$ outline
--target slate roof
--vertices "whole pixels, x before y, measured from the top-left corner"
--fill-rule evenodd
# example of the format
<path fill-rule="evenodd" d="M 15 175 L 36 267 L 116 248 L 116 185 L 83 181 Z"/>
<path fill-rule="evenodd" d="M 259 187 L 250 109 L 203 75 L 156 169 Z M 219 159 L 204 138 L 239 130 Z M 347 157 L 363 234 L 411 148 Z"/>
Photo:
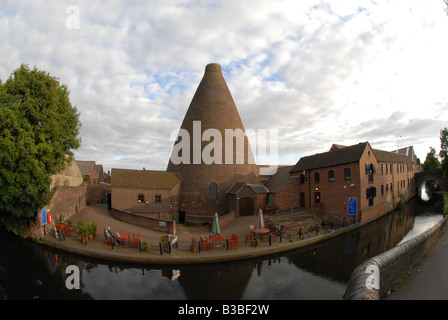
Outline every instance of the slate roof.
<path fill-rule="evenodd" d="M 247 184 L 248 188 L 249 187 L 257 194 L 269 193 L 269 191 L 264 185 L 260 184 Z"/>
<path fill-rule="evenodd" d="M 236 183 L 235 183 L 228 189 L 226 193 L 229 194 L 234 194 L 234 195 L 238 193 L 244 186 L 245 188 L 246 182 L 238 182 Z"/>
<path fill-rule="evenodd" d="M 276 173 L 267 181 L 265 185 L 269 192 L 275 193 L 279 191 L 291 181 L 290 170 L 295 166 L 287 166 L 283 167 L 278 168 Z"/>
<path fill-rule="evenodd" d="M 259 194 L 268 193 L 269 191 L 264 185 L 260 184 L 248 184 L 245 182 L 236 182 L 238 183 L 234 183 L 227 191 L 226 194 L 230 194 L 235 195 L 240 191 L 246 186 L 247 186 L 253 190 L 256 194 Z"/>
<path fill-rule="evenodd" d="M 181 178 L 177 173 L 173 173 L 164 171 L 140 170 L 121 169 L 117 169 L 113 168 L 111 174 L 111 183 L 112 187 L 132 188 L 145 189 L 172 189 L 181 182 Z"/>
<path fill-rule="evenodd" d="M 350 146 L 345 147 L 337 146 L 340 147 L 327 152 L 306 157 L 302 157 L 297 163 L 291 170 L 290 172 L 299 172 L 299 171 L 315 169 L 319 168 L 330 167 L 349 163 L 358 162 L 367 146 L 369 142 L 365 142 Z"/>
<path fill-rule="evenodd" d="M 84 176 L 86 175 L 90 175 L 91 171 L 92 173 L 92 168 L 96 165 L 95 162 L 96 161 L 88 161 L 76 160 L 76 164 L 77 163 L 82 175 Z"/>
<path fill-rule="evenodd" d="M 409 146 L 407 147 L 392 151 L 392 152 L 397 153 L 403 154 L 409 157 L 411 160 L 416 161 L 417 161 L 417 158 L 415 154 L 413 146 Z"/>
<path fill-rule="evenodd" d="M 374 149 L 374 152 L 380 162 L 402 163 L 406 163 L 407 164 L 412 163 L 412 162 L 411 158 L 410 158 L 404 154 L 401 153 L 391 152 L 380 150 Z"/>

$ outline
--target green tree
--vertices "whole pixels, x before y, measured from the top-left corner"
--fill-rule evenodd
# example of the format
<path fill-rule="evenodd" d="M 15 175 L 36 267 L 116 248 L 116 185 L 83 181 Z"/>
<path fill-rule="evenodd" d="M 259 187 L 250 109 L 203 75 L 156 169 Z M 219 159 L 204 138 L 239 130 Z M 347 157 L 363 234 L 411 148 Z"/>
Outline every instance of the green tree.
<path fill-rule="evenodd" d="M 442 162 L 441 166 L 443 171 L 443 175 L 445 179 L 448 179 L 448 128 L 444 128 L 444 129 L 440 131 L 441 149 L 439 155 L 440 159 L 441 157 Z"/>
<path fill-rule="evenodd" d="M 79 114 L 69 101 L 69 91 L 65 85 L 60 85 L 58 80 L 47 73 L 36 68 L 31 69 L 26 65 L 21 65 L 4 83 L 0 83 L 0 226 L 19 235 L 25 236 L 30 221 L 35 219 L 37 210 L 47 204 L 50 198 L 49 186 L 51 181 L 51 176 L 64 168 L 66 158 L 73 155 L 72 150 L 77 149 L 81 143 L 78 137 L 80 127 Z"/>
<path fill-rule="evenodd" d="M 430 151 L 427 155 L 425 161 L 422 165 L 423 170 L 426 171 L 436 169 L 440 167 L 440 162 L 436 154 L 436 150 L 434 148 L 430 147 Z"/>

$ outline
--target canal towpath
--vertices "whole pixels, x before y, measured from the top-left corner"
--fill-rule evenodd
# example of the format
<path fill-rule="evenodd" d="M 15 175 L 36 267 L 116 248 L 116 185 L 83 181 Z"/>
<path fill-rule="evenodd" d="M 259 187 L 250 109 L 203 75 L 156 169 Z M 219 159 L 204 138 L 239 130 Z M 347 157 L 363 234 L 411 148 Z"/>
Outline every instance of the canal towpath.
<path fill-rule="evenodd" d="M 447 270 L 448 262 L 448 237 L 445 226 L 440 237 L 424 258 L 412 269 L 407 278 L 397 291 L 392 293 L 386 297 L 386 300 L 448 300 L 448 274 Z"/>

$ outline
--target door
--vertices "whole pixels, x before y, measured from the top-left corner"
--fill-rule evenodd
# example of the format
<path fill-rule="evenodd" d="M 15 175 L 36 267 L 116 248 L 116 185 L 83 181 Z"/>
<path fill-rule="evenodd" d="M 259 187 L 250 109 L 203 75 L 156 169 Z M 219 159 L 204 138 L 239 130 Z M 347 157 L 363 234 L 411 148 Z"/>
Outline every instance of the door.
<path fill-rule="evenodd" d="M 239 201 L 239 215 L 242 216 L 246 216 L 253 215 L 254 213 L 254 199 L 250 197 L 246 197 L 244 198 L 240 198 Z"/>
<path fill-rule="evenodd" d="M 305 193 L 300 193 L 300 207 L 304 208 L 305 206 Z"/>
<path fill-rule="evenodd" d="M 185 212 L 183 211 L 178 211 L 178 216 L 179 224 L 185 224 Z"/>

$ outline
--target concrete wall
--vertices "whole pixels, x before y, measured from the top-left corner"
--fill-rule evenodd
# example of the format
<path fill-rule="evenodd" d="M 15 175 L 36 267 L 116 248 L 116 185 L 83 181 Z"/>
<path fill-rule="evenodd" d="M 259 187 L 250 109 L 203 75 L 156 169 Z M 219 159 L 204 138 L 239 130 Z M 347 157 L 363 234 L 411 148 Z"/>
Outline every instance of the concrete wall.
<path fill-rule="evenodd" d="M 387 295 L 390 290 L 400 281 L 419 260 L 423 255 L 427 249 L 431 247 L 437 239 L 440 231 L 446 220 L 444 217 L 439 223 L 420 235 L 390 250 L 372 258 L 358 266 L 353 272 L 348 283 L 344 297 L 345 300 L 378 300 Z M 373 274 L 366 271 L 372 266 L 379 271 L 379 289 L 373 288 L 371 289 L 367 288 L 366 283 Z"/>

